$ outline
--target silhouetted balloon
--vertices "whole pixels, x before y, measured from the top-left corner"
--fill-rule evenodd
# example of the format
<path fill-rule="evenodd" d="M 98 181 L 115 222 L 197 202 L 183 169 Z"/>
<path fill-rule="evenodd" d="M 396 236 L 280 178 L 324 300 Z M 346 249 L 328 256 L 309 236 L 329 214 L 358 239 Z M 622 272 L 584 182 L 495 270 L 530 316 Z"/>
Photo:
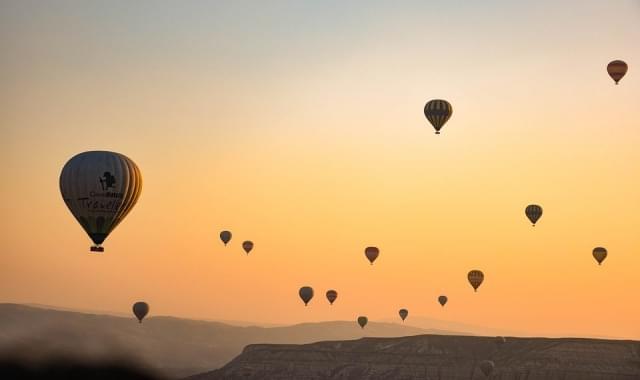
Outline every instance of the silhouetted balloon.
<path fill-rule="evenodd" d="M 135 302 L 132 308 L 134 314 L 139 321 L 140 324 L 144 318 L 145 318 L 149 311 L 149 305 L 145 302 Z"/>
<path fill-rule="evenodd" d="M 406 309 L 400 309 L 399 312 L 399 314 L 403 322 L 407 317 L 408 315 L 408 310 Z"/>
<path fill-rule="evenodd" d="M 368 260 L 370 261 L 371 265 L 373 265 L 373 263 L 377 258 L 379 255 L 379 249 L 376 247 L 367 247 L 365 250 L 365 254 Z"/>
<path fill-rule="evenodd" d="M 594 248 L 592 253 L 594 258 L 595 258 L 600 266 L 607 256 L 607 251 L 605 248 L 601 247 L 597 247 L 595 248 Z"/>
<path fill-rule="evenodd" d="M 251 241 L 244 241 L 242 244 L 242 246 L 247 255 L 248 254 L 249 254 L 252 249 L 253 249 L 254 245 L 255 244 Z"/>
<path fill-rule="evenodd" d="M 541 206 L 533 204 L 526 206 L 525 213 L 526 215 L 533 225 L 534 226 L 540 218 L 542 216 L 543 210 Z"/>
<path fill-rule="evenodd" d="M 493 362 L 489 360 L 485 360 L 481 362 L 480 362 L 479 366 L 482 372 L 486 377 L 490 376 L 493 371 L 495 366 Z"/>
<path fill-rule="evenodd" d="M 477 289 L 482 283 L 484 279 L 484 275 L 482 271 L 476 270 L 471 270 L 468 274 L 468 280 L 474 289 L 474 291 L 477 291 Z"/>
<path fill-rule="evenodd" d="M 314 291 L 311 287 L 307 286 L 304 286 L 299 289 L 299 295 L 300 297 L 303 301 L 306 307 L 308 303 L 314 296 Z"/>
<path fill-rule="evenodd" d="M 337 298 L 338 294 L 337 291 L 333 290 L 328 290 L 326 293 L 326 297 L 330 303 L 332 305 Z"/>
<path fill-rule="evenodd" d="M 442 305 L 440 306 L 445 306 L 445 304 L 446 304 L 448 300 L 447 296 L 442 295 L 438 297 L 438 302 Z"/>
<path fill-rule="evenodd" d="M 430 122 L 436 131 L 435 134 L 440 134 L 440 130 L 452 115 L 452 107 L 450 103 L 445 100 L 435 99 L 430 101 L 425 105 L 424 109 L 424 113 L 429 122 Z"/>
<path fill-rule="evenodd" d="M 624 61 L 618 60 L 614 60 L 607 65 L 607 71 L 610 76 L 615 82 L 616 86 L 620 80 L 624 77 L 628 69 L 627 65 Z"/>
<path fill-rule="evenodd" d="M 225 231 L 227 230 L 220 232 L 220 238 L 224 244 L 226 246 L 231 239 L 232 237 L 232 233 L 229 231 Z"/>
<path fill-rule="evenodd" d="M 104 151 L 89 151 L 75 155 L 64 166 L 61 173 L 59 182 L 61 194 L 68 208 L 89 236 L 95 245 L 91 247 L 91 251 L 98 252 L 105 251 L 101 245 L 113 230 L 125 217 L 135 205 L 140 195 L 142 187 L 142 177 L 139 169 L 131 159 L 119 153 Z"/>
<path fill-rule="evenodd" d="M 360 316 L 357 318 L 357 322 L 360 326 L 360 327 L 364 329 L 368 322 L 368 318 L 365 316 Z"/>

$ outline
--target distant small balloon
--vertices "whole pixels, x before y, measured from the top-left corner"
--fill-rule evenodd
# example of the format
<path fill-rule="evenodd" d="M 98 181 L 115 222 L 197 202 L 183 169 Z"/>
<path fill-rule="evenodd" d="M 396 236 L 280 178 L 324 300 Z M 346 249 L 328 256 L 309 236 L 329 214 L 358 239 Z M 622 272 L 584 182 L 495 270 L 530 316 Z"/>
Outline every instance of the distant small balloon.
<path fill-rule="evenodd" d="M 330 303 L 332 305 L 337 298 L 338 294 L 337 291 L 333 290 L 328 290 L 326 293 L 326 297 Z"/>
<path fill-rule="evenodd" d="M 432 125 L 436 131 L 435 134 L 440 134 L 440 130 L 444 125 L 448 121 L 452 114 L 452 107 L 450 103 L 445 100 L 439 99 L 434 99 L 425 104 L 424 111 L 425 116 Z"/>
<path fill-rule="evenodd" d="M 408 310 L 406 309 L 400 309 L 399 312 L 399 314 L 403 322 L 407 318 L 408 314 Z"/>
<path fill-rule="evenodd" d="M 484 275 L 482 271 L 478 270 L 471 270 L 468 274 L 468 280 L 476 292 L 478 288 L 482 283 L 484 279 Z"/>
<path fill-rule="evenodd" d="M 376 247 L 367 247 L 365 250 L 365 254 L 368 260 L 370 261 L 371 265 L 372 265 L 379 255 L 379 249 Z"/>
<path fill-rule="evenodd" d="M 442 295 L 438 297 L 438 302 L 444 307 L 448 300 L 447 296 Z"/>
<path fill-rule="evenodd" d="M 366 326 L 368 322 L 368 318 L 365 316 L 360 316 L 357 318 L 357 322 L 363 330 L 365 326 Z"/>
<path fill-rule="evenodd" d="M 307 286 L 304 286 L 299 289 L 299 295 L 300 297 L 303 301 L 306 307 L 308 303 L 314 296 L 314 291 L 311 287 Z"/>
<path fill-rule="evenodd" d="M 627 64 L 623 61 L 619 60 L 614 60 L 607 65 L 607 71 L 610 76 L 615 82 L 616 85 L 618 85 L 618 82 L 624 77 L 627 72 L 628 68 Z"/>
<path fill-rule="evenodd" d="M 139 321 L 140 324 L 144 318 L 145 318 L 149 311 L 149 305 L 145 302 L 140 301 L 135 303 L 134 304 L 132 308 L 134 314 Z"/>
<path fill-rule="evenodd" d="M 535 204 L 531 204 L 526 207 L 525 212 L 526 215 L 533 225 L 534 227 L 540 218 L 542 216 L 543 210 L 541 206 Z"/>
<path fill-rule="evenodd" d="M 253 248 L 254 247 L 254 243 L 251 241 L 244 241 L 242 244 L 242 246 L 247 255 L 248 255 Z"/>
<path fill-rule="evenodd" d="M 229 231 L 225 231 L 227 230 L 220 232 L 220 237 L 221 241 L 224 243 L 225 247 L 231 239 L 232 237 L 232 233 Z"/>
<path fill-rule="evenodd" d="M 595 249 L 594 247 L 592 254 L 596 261 L 597 261 L 600 266 L 607 256 L 607 252 L 608 253 L 606 249 L 602 247 L 596 247 Z"/>
<path fill-rule="evenodd" d="M 481 361 L 479 366 L 482 372 L 486 377 L 490 376 L 494 369 L 495 365 L 493 361 L 487 360 Z"/>

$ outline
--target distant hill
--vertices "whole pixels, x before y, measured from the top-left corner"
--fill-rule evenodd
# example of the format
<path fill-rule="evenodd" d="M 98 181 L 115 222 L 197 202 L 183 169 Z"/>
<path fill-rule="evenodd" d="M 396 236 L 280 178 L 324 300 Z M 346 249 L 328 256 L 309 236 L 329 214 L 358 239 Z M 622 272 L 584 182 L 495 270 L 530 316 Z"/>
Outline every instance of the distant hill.
<path fill-rule="evenodd" d="M 436 334 L 441 333 L 452 334 L 453 332 L 423 329 L 396 324 L 370 322 L 365 330 L 360 329 L 354 321 L 340 321 L 302 324 L 284 327 L 241 327 L 215 322 L 191 320 L 168 317 L 150 317 L 140 324 L 132 317 L 82 313 L 13 304 L 0 304 L 0 356 L 17 355 L 35 360 L 56 355 L 64 355 L 86 359 L 109 359 L 120 357 L 136 362 L 147 368 L 171 377 L 181 377 L 206 371 L 220 367 L 239 354 L 248 344 L 263 343 L 300 344 L 328 340 L 343 340 L 356 339 L 366 336 L 405 336 L 429 333 Z"/>
<path fill-rule="evenodd" d="M 640 342 L 568 338 L 507 338 L 504 343 L 492 337 L 422 335 L 398 338 L 365 338 L 353 341 L 322 342 L 304 345 L 252 345 L 247 347 L 242 354 L 221 369 L 191 377 L 190 380 L 255 379 L 286 380 L 302 379 L 309 380 L 361 380 L 412 379 L 459 380 L 487 379 L 478 366 L 483 360 L 490 360 L 496 365 L 488 378 L 506 380 L 625 380 L 640 379 Z"/>

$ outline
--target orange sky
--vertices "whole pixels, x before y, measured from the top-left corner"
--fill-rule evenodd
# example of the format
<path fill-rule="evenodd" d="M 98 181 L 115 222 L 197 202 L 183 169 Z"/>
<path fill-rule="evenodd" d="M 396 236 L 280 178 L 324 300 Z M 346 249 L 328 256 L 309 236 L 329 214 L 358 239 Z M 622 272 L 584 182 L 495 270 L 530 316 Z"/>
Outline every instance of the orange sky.
<path fill-rule="evenodd" d="M 594 0 L 562 5 L 543 0 L 532 6 L 491 0 L 482 8 L 474 4 L 432 5 L 407 0 L 398 4 L 280 3 L 269 8 L 251 4 L 140 3 L 123 10 L 107 5 L 67 2 L 56 5 L 5 1 L 0 12 L 0 42 L 8 58 L 0 62 L 1 179 L 0 268 L 0 302 L 33 302 L 77 308 L 128 312 L 132 301 L 147 299 L 154 314 L 273 323 L 350 319 L 362 314 L 374 319 L 395 318 L 399 307 L 407 307 L 411 314 L 515 330 L 531 335 L 596 335 L 639 339 L 640 201 L 639 100 L 640 90 L 640 4 L 632 1 L 599 2 Z M 88 254 L 89 240 L 66 209 L 57 186 L 63 164 L 77 152 L 95 149 L 116 150 L 132 158 L 142 170 L 145 184 L 138 205 L 106 241 L 104 255 Z M 438 137 L 421 114 L 425 102 L 435 97 L 450 100 L 455 113 Z M 604 70 L 611 59 L 625 59 L 631 68 L 617 87 Z M 546 212 L 534 230 L 524 217 L 527 203 L 540 203 Z M 476 295 L 466 281 L 466 272 L 478 268 L 487 277 Z M 301 285 L 314 286 L 317 298 L 305 309 L 296 294 Z M 363 248 L 377 244 L 382 254 L 372 268 L 364 258 Z M 609 248 L 609 258 L 598 268 L 590 252 L 597 245 Z M 216 237 L 222 228 L 235 233 L 231 245 L 225 249 Z M 338 302 L 330 308 L 322 297 L 329 287 L 339 290 Z M 246 238 L 256 242 L 250 257 L 245 256 L 239 244 Z M 447 293 L 450 302 L 442 311 L 435 298 Z"/>

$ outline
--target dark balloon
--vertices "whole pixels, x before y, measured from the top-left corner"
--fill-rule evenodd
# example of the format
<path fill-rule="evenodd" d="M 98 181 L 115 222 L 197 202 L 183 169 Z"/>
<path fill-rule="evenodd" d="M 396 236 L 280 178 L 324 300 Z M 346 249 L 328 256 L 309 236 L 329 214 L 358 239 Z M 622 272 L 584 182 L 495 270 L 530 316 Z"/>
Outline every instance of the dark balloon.
<path fill-rule="evenodd" d="M 142 187 L 142 175 L 136 164 L 129 158 L 119 153 L 104 151 L 90 151 L 78 154 L 70 159 L 63 167 L 59 181 L 60 190 L 65 203 L 73 215 L 88 235 L 95 245 L 90 248 L 94 252 L 103 252 L 104 248 L 101 245 L 109 235 L 134 207 L 140 195 Z"/>
<path fill-rule="evenodd" d="M 306 307 L 308 303 L 314 296 L 314 291 L 311 287 L 307 286 L 306 286 L 299 288 L 299 295 L 300 297 L 303 301 Z"/>
<path fill-rule="evenodd" d="M 534 226 L 535 226 L 537 222 L 543 214 L 543 210 L 541 206 L 533 204 L 526 206 L 525 213 L 526 215 L 533 225 Z"/>
<path fill-rule="evenodd" d="M 489 360 L 485 360 L 481 362 L 480 362 L 479 366 L 482 372 L 486 377 L 490 376 L 493 371 L 495 366 L 493 362 Z"/>
<path fill-rule="evenodd" d="M 137 302 L 133 305 L 132 309 L 134 314 L 139 321 L 140 324 L 144 318 L 145 318 L 149 311 L 149 305 L 145 302 Z"/>
<path fill-rule="evenodd" d="M 620 80 L 624 77 L 628 69 L 627 65 L 624 61 L 618 60 L 614 60 L 607 65 L 607 71 L 610 76 L 615 82 L 616 86 Z"/>
<path fill-rule="evenodd" d="M 424 113 L 429 122 L 430 122 L 436 131 L 435 134 L 440 134 L 440 130 L 444 125 L 448 121 L 452 114 L 452 107 L 450 103 L 445 100 L 435 99 L 430 101 L 425 105 L 424 109 Z"/>
<path fill-rule="evenodd" d="M 445 306 L 445 304 L 446 304 L 448 300 L 447 296 L 442 295 L 438 297 L 438 302 L 442 305 L 440 306 Z"/>
<path fill-rule="evenodd" d="M 592 253 L 594 258 L 595 258 L 600 266 L 607 256 L 607 252 L 608 253 L 606 249 L 602 247 L 598 247 L 594 248 Z"/>
<path fill-rule="evenodd" d="M 360 316 L 357 318 L 357 322 L 363 330 L 365 326 L 366 326 L 368 322 L 368 318 L 365 316 Z"/>
<path fill-rule="evenodd" d="M 400 309 L 399 312 L 399 314 L 403 322 L 407 317 L 408 315 L 408 310 L 406 309 Z"/>
<path fill-rule="evenodd" d="M 220 232 L 220 237 L 221 241 L 224 243 L 225 247 L 231 239 L 232 237 L 232 233 L 229 231 L 225 231 L 227 230 Z"/>
<path fill-rule="evenodd" d="M 370 261 L 371 265 L 373 265 L 373 263 L 377 258 L 379 255 L 379 249 L 376 247 L 367 247 L 365 250 L 365 254 L 368 260 Z"/>
<path fill-rule="evenodd" d="M 476 292 L 478 288 L 482 283 L 484 279 L 484 275 L 482 271 L 477 270 L 473 270 L 468 273 L 468 280 Z"/>
<path fill-rule="evenodd" d="M 332 305 L 337 298 L 338 294 L 337 291 L 333 290 L 328 290 L 326 293 L 326 297 L 330 303 Z"/>
<path fill-rule="evenodd" d="M 253 248 L 254 247 L 254 243 L 251 241 L 244 241 L 242 244 L 242 246 L 247 255 L 248 255 Z"/>

